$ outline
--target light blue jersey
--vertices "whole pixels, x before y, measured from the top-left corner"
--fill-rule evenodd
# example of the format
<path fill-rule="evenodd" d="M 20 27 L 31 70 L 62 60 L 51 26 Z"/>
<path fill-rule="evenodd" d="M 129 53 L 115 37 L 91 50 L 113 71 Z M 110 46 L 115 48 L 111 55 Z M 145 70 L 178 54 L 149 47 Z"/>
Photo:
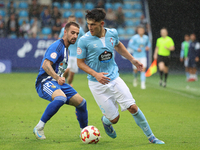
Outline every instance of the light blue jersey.
<path fill-rule="evenodd" d="M 85 33 L 81 27 L 80 26 L 78 38 L 77 39 L 75 43 L 76 44 L 70 44 L 69 49 L 68 47 L 69 51 L 69 56 L 74 57 L 78 56 L 77 55 L 77 45 L 79 38 L 85 34 Z M 64 26 L 61 30 L 60 35 L 59 33 L 59 38 L 62 38 L 64 35 Z"/>
<path fill-rule="evenodd" d="M 110 29 L 106 28 L 105 27 L 106 31 L 105 37 L 99 38 L 96 36 L 92 36 L 89 30 L 89 32 L 88 32 L 83 36 L 79 39 L 77 51 L 77 58 L 80 59 L 85 59 L 86 64 L 92 69 L 96 71 L 97 72 L 103 72 L 108 73 L 106 76 L 113 80 L 119 76 L 118 69 L 118 67 L 114 59 L 114 46 L 119 44 L 119 38 L 116 29 Z M 97 81 L 96 78 L 91 75 L 88 74 L 88 79 L 92 81 Z"/>
<path fill-rule="evenodd" d="M 132 37 L 129 42 L 128 44 L 128 48 L 130 48 L 134 51 L 133 53 L 133 57 L 137 58 L 141 58 L 146 57 L 146 52 L 145 48 L 148 47 L 150 48 L 151 46 L 151 44 L 147 35 L 143 35 L 141 38 L 139 34 L 137 34 L 133 36 Z M 141 52 L 136 51 L 138 50 L 139 47 L 141 50 Z"/>

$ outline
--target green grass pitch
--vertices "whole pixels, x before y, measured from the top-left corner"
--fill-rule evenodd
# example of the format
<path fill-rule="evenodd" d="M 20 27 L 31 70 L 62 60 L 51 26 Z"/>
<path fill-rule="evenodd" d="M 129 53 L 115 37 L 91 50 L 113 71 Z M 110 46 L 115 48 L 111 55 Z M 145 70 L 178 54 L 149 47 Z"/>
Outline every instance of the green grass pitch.
<path fill-rule="evenodd" d="M 158 75 L 147 78 L 147 90 L 141 90 L 139 85 L 136 89 L 132 85 L 132 80 L 133 78 L 131 74 L 121 74 L 121 78 L 126 82 L 138 105 L 145 115 L 149 123 L 154 134 L 160 139 L 165 141 L 166 145 L 159 145 L 149 144 L 147 139 L 140 128 L 135 124 L 134 120 L 128 111 L 122 112 L 120 110 L 120 120 L 114 127 L 117 133 L 117 139 L 112 139 L 107 136 L 104 130 L 100 119 L 102 115 L 88 87 L 86 76 L 86 74 L 77 74 L 73 83 L 74 87 L 87 101 L 89 120 L 89 125 L 94 125 L 99 129 L 102 137 L 98 144 L 87 144 L 82 143 L 79 137 L 80 131 L 78 123 L 76 119 L 74 107 L 64 105 L 58 112 L 45 126 L 45 134 L 47 138 L 46 140 L 37 140 L 32 132 L 33 128 L 37 124 L 47 105 L 48 101 L 41 99 L 36 93 L 34 85 L 37 74 L 35 73 L 14 73 L 10 74 L 0 74 L 0 150 L 80 150 L 134 150 L 191 150 L 200 149 L 200 82 L 186 83 L 184 75 L 169 75 L 167 88 L 159 87 L 158 83 L 159 79 Z"/>

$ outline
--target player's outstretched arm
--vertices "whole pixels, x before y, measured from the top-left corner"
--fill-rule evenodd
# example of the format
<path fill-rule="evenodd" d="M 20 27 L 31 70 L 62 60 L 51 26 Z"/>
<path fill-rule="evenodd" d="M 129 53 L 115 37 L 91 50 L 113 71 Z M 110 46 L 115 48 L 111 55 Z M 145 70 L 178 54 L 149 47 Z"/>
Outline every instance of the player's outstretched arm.
<path fill-rule="evenodd" d="M 42 67 L 48 75 L 49 75 L 55 79 L 58 83 L 58 84 L 63 85 L 64 82 L 65 84 L 65 78 L 63 77 L 59 77 L 56 73 L 52 67 L 53 63 L 53 62 L 47 59 L 45 59 L 43 63 Z"/>
<path fill-rule="evenodd" d="M 128 51 L 124 45 L 120 42 L 119 43 L 119 44 L 115 46 L 115 50 L 121 55 L 125 57 L 127 59 L 134 65 L 137 67 L 138 71 L 142 71 L 143 67 L 143 65 L 132 56 Z"/>
<path fill-rule="evenodd" d="M 77 64 L 80 69 L 91 75 L 95 77 L 97 81 L 103 84 L 108 84 L 110 79 L 111 78 L 109 78 L 103 75 L 108 74 L 108 73 L 101 72 L 99 73 L 90 68 L 89 66 L 85 64 L 85 59 L 77 59 Z"/>

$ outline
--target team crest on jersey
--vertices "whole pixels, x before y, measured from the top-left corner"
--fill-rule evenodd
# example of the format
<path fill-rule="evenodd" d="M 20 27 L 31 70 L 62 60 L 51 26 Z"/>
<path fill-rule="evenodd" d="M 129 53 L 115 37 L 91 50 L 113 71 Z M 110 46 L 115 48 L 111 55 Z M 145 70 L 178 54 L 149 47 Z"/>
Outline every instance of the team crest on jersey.
<path fill-rule="evenodd" d="M 101 55 L 100 53 L 99 60 L 103 63 L 107 63 L 111 60 L 112 56 L 112 53 L 107 51 L 104 51 Z"/>
<path fill-rule="evenodd" d="M 79 56 L 82 52 L 81 48 L 79 46 L 77 49 L 77 53 Z"/>
<path fill-rule="evenodd" d="M 50 57 L 53 59 L 56 59 L 57 55 L 57 54 L 58 53 L 55 52 L 51 53 Z"/>
<path fill-rule="evenodd" d="M 51 88 L 56 88 L 56 86 L 55 85 L 51 85 Z"/>
<path fill-rule="evenodd" d="M 113 43 L 115 41 L 111 38 L 110 37 L 110 41 L 113 47 Z"/>

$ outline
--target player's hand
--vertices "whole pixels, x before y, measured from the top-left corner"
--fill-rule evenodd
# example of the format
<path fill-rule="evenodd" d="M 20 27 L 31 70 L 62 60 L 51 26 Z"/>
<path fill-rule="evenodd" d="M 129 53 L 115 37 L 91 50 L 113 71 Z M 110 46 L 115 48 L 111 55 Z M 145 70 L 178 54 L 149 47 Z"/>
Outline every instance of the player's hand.
<path fill-rule="evenodd" d="M 99 73 L 98 73 L 94 76 L 97 80 L 99 82 L 104 85 L 109 83 L 111 79 L 103 75 L 105 75 L 109 73 L 101 72 Z"/>
<path fill-rule="evenodd" d="M 149 51 L 149 47 L 148 46 L 144 49 L 147 51 Z"/>
<path fill-rule="evenodd" d="M 183 58 L 180 58 L 180 62 L 183 62 Z"/>
<path fill-rule="evenodd" d="M 199 57 L 196 57 L 195 60 L 197 62 L 199 62 Z"/>
<path fill-rule="evenodd" d="M 58 82 L 59 85 L 63 85 L 65 82 L 65 77 L 59 77 L 57 82 Z"/>
<path fill-rule="evenodd" d="M 143 64 L 139 62 L 139 61 L 134 59 L 131 63 L 136 66 L 138 71 L 142 71 L 143 69 Z"/>
<path fill-rule="evenodd" d="M 142 51 L 139 47 L 137 51 L 140 52 Z"/>

